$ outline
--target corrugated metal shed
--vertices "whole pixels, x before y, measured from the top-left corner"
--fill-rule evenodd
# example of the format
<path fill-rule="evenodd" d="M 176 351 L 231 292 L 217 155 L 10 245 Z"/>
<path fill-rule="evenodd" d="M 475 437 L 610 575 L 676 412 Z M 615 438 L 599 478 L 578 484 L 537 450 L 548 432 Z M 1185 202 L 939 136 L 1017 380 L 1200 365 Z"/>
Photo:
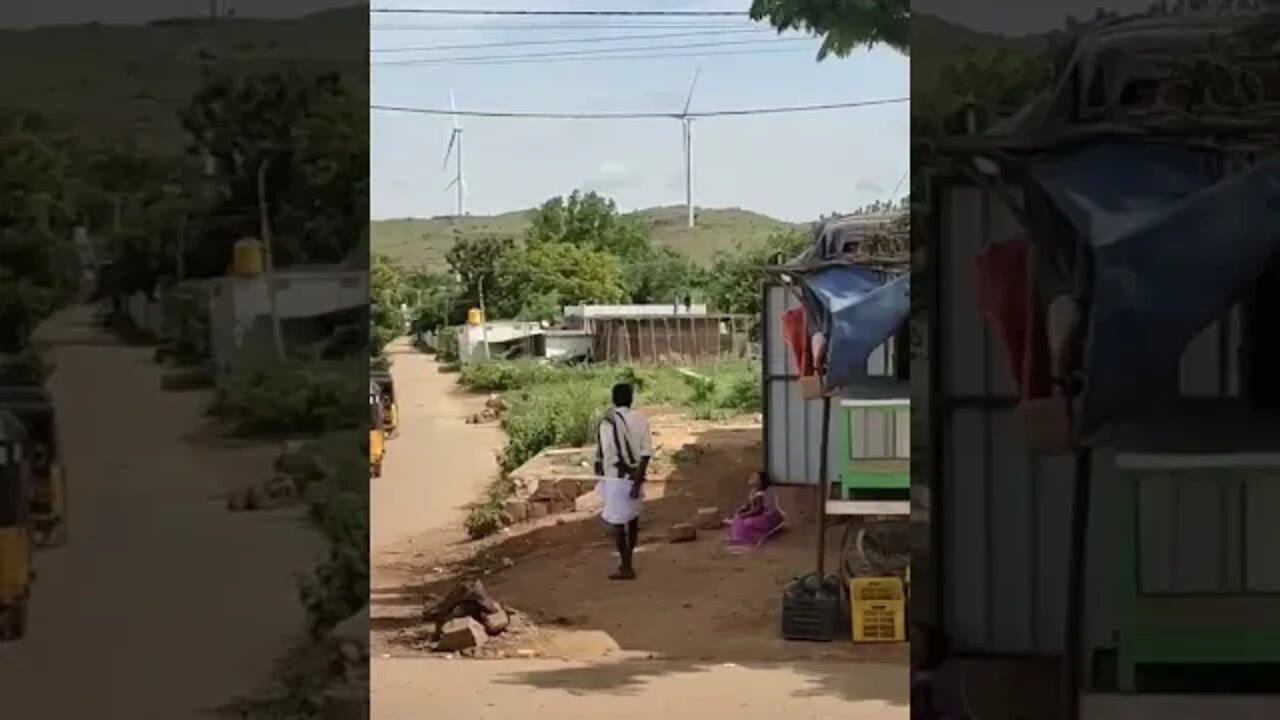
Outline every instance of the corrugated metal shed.
<path fill-rule="evenodd" d="M 978 308 L 974 256 L 989 243 L 1006 240 L 1019 231 L 1018 223 L 997 199 L 972 184 L 945 184 L 934 189 L 935 244 L 930 250 L 935 284 L 926 291 L 930 300 L 930 359 L 932 471 L 929 478 L 935 513 L 931 519 L 940 622 L 959 654 L 1055 655 L 1061 653 L 1073 464 L 1068 456 L 1036 456 L 1027 452 L 1016 410 L 1015 392 L 1003 356 Z M 1153 570 L 1144 578 L 1147 592 L 1175 592 L 1204 587 L 1205 578 L 1231 577 L 1233 552 L 1226 543 L 1241 520 L 1231 512 L 1232 497 L 1191 482 L 1147 485 L 1141 489 L 1142 565 Z M 1110 512 L 1118 480 L 1113 461 L 1103 453 L 1095 457 L 1093 509 L 1089 539 L 1086 631 L 1093 647 L 1110 646 L 1112 581 L 1108 562 L 1118 524 Z M 1227 322 L 1208 327 L 1183 356 L 1181 389 L 1184 396 L 1229 398 L 1238 395 L 1240 383 L 1236 354 L 1240 336 L 1239 311 L 1234 311 Z"/>
<path fill-rule="evenodd" d="M 801 393 L 799 370 L 783 339 L 781 323 L 783 314 L 800 303 L 785 285 L 774 283 L 764 287 L 762 332 L 763 356 L 764 447 L 766 470 L 774 481 L 783 484 L 819 484 L 820 478 L 822 404 L 821 400 L 806 400 Z M 868 361 L 870 375 L 888 378 L 892 375 L 895 359 L 894 343 L 891 341 L 872 353 Z M 896 398 L 902 395 L 902 388 L 895 382 L 884 386 L 868 388 L 856 394 L 860 397 Z M 838 467 L 840 446 L 834 437 L 839 425 L 833 421 L 831 425 L 832 441 L 828 443 L 832 473 Z M 832 414 L 840 411 L 836 402 L 832 407 Z"/>

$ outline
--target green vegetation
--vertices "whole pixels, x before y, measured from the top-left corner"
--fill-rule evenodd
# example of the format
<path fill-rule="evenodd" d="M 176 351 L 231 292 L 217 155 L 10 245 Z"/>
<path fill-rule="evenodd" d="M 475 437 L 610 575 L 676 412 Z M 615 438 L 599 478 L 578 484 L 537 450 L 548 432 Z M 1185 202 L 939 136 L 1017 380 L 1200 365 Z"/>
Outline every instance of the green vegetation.
<path fill-rule="evenodd" d="M 749 11 L 753 20 L 766 20 L 778 30 L 805 30 L 822 37 L 824 41 L 818 56 L 819 61 L 832 54 L 842 58 L 857 48 L 885 44 L 904 54 L 910 53 L 913 35 L 909 0 L 877 0 L 873 2 L 852 2 L 837 0 L 753 0 Z"/>
<path fill-rule="evenodd" d="M 363 426 L 367 423 L 367 383 L 362 377 L 363 363 L 356 361 L 293 361 L 271 362 L 235 371 L 219 383 L 210 412 L 230 422 L 238 433 L 254 436 L 304 435 Z"/>
<path fill-rule="evenodd" d="M 374 251 L 387 256 L 404 267 L 419 267 L 440 272 L 449 267 L 448 253 L 458 240 L 522 240 L 533 221 L 534 209 L 489 216 L 469 216 L 460 218 L 410 219 L 377 220 L 371 223 L 371 238 Z M 731 250 L 743 243 L 760 242 L 774 234 L 805 227 L 744 210 L 699 208 L 696 228 L 687 228 L 684 207 L 663 207 L 640 210 L 622 215 L 648 228 L 653 246 L 673 250 L 696 264 L 706 265 L 717 252 Z"/>
<path fill-rule="evenodd" d="M 635 384 L 638 404 L 645 407 L 677 407 L 690 411 L 701 420 L 760 410 L 761 403 L 759 371 L 746 362 L 724 363 L 717 366 L 695 368 L 696 376 L 685 375 L 672 368 L 638 369 L 601 366 L 574 368 L 524 362 L 495 362 L 464 367 L 458 383 L 471 391 L 502 393 L 508 407 L 500 422 L 508 438 L 499 460 L 500 475 L 490 486 L 484 498 L 472 507 L 465 524 L 472 538 L 488 536 L 510 522 L 503 508 L 513 489 L 507 475 L 547 448 L 591 446 L 601 411 L 608 405 L 610 386 L 623 380 Z"/>
<path fill-rule="evenodd" d="M 335 626 L 361 609 L 368 600 L 369 565 L 368 544 L 370 535 L 368 491 L 334 489 L 322 500 L 312 505 L 312 520 L 328 540 L 330 546 L 328 558 L 315 569 L 310 577 L 303 578 L 299 586 L 299 594 L 307 614 L 310 632 L 318 639 Z M 348 452 L 355 459 L 368 462 L 354 452 Z M 359 446 L 347 446 L 348 451 Z"/>

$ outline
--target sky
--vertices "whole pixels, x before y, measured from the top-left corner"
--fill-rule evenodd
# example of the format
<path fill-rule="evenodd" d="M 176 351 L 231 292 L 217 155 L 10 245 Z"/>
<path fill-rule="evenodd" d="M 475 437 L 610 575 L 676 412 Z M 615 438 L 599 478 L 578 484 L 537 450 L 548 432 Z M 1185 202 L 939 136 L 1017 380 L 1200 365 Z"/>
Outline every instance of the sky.
<path fill-rule="evenodd" d="M 486 57 L 624 47 L 754 41 L 749 45 L 667 50 L 678 57 L 481 64 L 387 64 L 371 66 L 371 100 L 376 105 L 448 108 L 451 89 L 460 109 L 576 113 L 679 112 L 696 68 L 702 68 L 691 111 L 801 105 L 909 96 L 909 60 L 889 49 L 857 50 L 849 58 L 815 61 L 819 41 L 798 34 L 779 44 L 777 34 L 743 19 L 697 20 L 750 31 L 735 34 L 635 40 L 611 44 L 589 43 L 384 53 L 380 49 L 710 32 L 688 26 L 691 20 L 554 19 L 552 24 L 593 24 L 598 27 L 551 31 L 526 29 L 532 20 L 375 15 L 371 23 L 371 58 L 374 63 L 426 58 Z M 694 203 L 700 207 L 742 207 L 786 220 L 803 221 L 890 197 L 909 163 L 909 103 L 895 105 L 801 114 L 701 119 L 693 123 Z M 584 121 L 466 118 L 462 119 L 468 214 L 489 214 L 530 208 L 553 196 L 589 188 L 613 198 L 623 210 L 684 203 L 681 124 L 675 119 Z M 453 121 L 449 118 L 375 111 L 371 113 L 371 214 L 378 219 L 455 214 L 455 196 L 445 189 L 455 171 L 441 167 Z M 484 8 L 746 10 L 750 1 L 569 0 L 476 0 Z M 375 7 L 431 6 L 419 0 L 378 0 Z M 685 27 L 655 29 L 658 22 L 678 22 Z M 501 24 L 522 24 L 523 29 L 498 29 Z M 602 29 L 603 22 L 625 26 Z"/>

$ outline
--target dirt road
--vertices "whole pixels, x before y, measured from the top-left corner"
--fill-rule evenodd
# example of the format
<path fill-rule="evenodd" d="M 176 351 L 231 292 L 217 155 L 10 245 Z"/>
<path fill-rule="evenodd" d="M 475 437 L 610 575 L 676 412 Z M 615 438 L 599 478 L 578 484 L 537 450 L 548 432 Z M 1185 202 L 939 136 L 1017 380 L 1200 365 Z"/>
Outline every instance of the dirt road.
<path fill-rule="evenodd" d="M 296 574 L 310 568 L 323 547 L 319 535 L 303 525 L 300 511 L 231 514 L 221 500 L 227 485 L 239 485 L 268 475 L 275 446 L 236 446 L 192 439 L 208 401 L 207 393 L 170 393 L 159 390 L 160 371 L 147 348 L 124 346 L 91 325 L 89 308 L 77 308 L 47 322 L 37 339 L 52 346 L 47 356 L 58 366 L 49 384 L 56 403 L 70 485 L 70 544 L 39 554 L 28 638 L 0 645 L 0 716 L 60 720 L 91 718 L 207 718 L 206 710 L 260 686 L 299 631 L 304 617 L 296 593 Z"/>
<path fill-rule="evenodd" d="M 537 660 L 455 661 L 424 659 L 374 660 L 373 716 L 379 720 L 419 720 L 427 707 L 446 708 L 453 714 L 473 720 L 529 720 L 551 716 L 566 720 L 649 720 L 667 718 L 731 716 L 743 720 L 771 720 L 782 717 L 792 720 L 905 720 L 910 713 L 906 702 L 906 673 L 900 665 L 799 664 L 754 668 L 725 665 L 700 666 L 648 661 L 581 664 Z"/>
<path fill-rule="evenodd" d="M 415 351 L 402 339 L 389 348 L 400 411 L 400 437 L 388 442 L 382 477 L 371 481 L 371 544 L 378 559 L 391 560 L 422 547 L 443 545 L 462 539 L 461 522 L 468 504 L 474 502 L 497 471 L 495 452 L 503 446 L 502 432 L 494 426 L 467 425 L 465 419 L 480 409 L 484 401 L 457 391 L 455 374 L 442 373 L 434 358 Z"/>

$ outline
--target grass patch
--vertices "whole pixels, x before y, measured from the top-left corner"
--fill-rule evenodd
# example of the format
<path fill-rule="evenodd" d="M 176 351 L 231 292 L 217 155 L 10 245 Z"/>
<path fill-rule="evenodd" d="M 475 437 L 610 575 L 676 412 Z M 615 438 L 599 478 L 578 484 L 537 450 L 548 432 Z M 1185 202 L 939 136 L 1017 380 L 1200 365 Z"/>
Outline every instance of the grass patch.
<path fill-rule="evenodd" d="M 367 361 L 301 361 L 273 362 L 236 371 L 219 383 L 210 413 L 231 422 L 239 434 L 249 436 L 272 436 L 318 434 L 342 429 L 363 427 L 368 423 Z"/>
<path fill-rule="evenodd" d="M 505 509 L 506 502 L 514 495 L 514 485 L 506 473 L 502 473 L 489 484 L 482 499 L 470 507 L 463 524 L 469 538 L 477 540 L 494 534 L 511 523 L 512 519 Z"/>
<path fill-rule="evenodd" d="M 594 444 L 594 434 L 600 415 L 609 403 L 610 386 L 624 380 L 635 385 L 638 406 L 672 406 L 685 408 L 698 419 L 711 419 L 760 409 L 759 371 L 747 363 L 728 363 L 696 369 L 697 376 L 686 375 L 673 368 L 637 368 L 602 366 L 568 367 L 526 362 L 494 362 L 463 367 L 459 383 L 471 391 L 503 393 L 509 407 L 501 422 L 508 440 L 499 458 L 500 475 L 487 489 L 484 497 L 471 507 L 464 525 L 472 540 L 494 534 L 512 522 L 504 507 L 515 490 L 507 475 L 547 448 L 588 446 Z"/>

